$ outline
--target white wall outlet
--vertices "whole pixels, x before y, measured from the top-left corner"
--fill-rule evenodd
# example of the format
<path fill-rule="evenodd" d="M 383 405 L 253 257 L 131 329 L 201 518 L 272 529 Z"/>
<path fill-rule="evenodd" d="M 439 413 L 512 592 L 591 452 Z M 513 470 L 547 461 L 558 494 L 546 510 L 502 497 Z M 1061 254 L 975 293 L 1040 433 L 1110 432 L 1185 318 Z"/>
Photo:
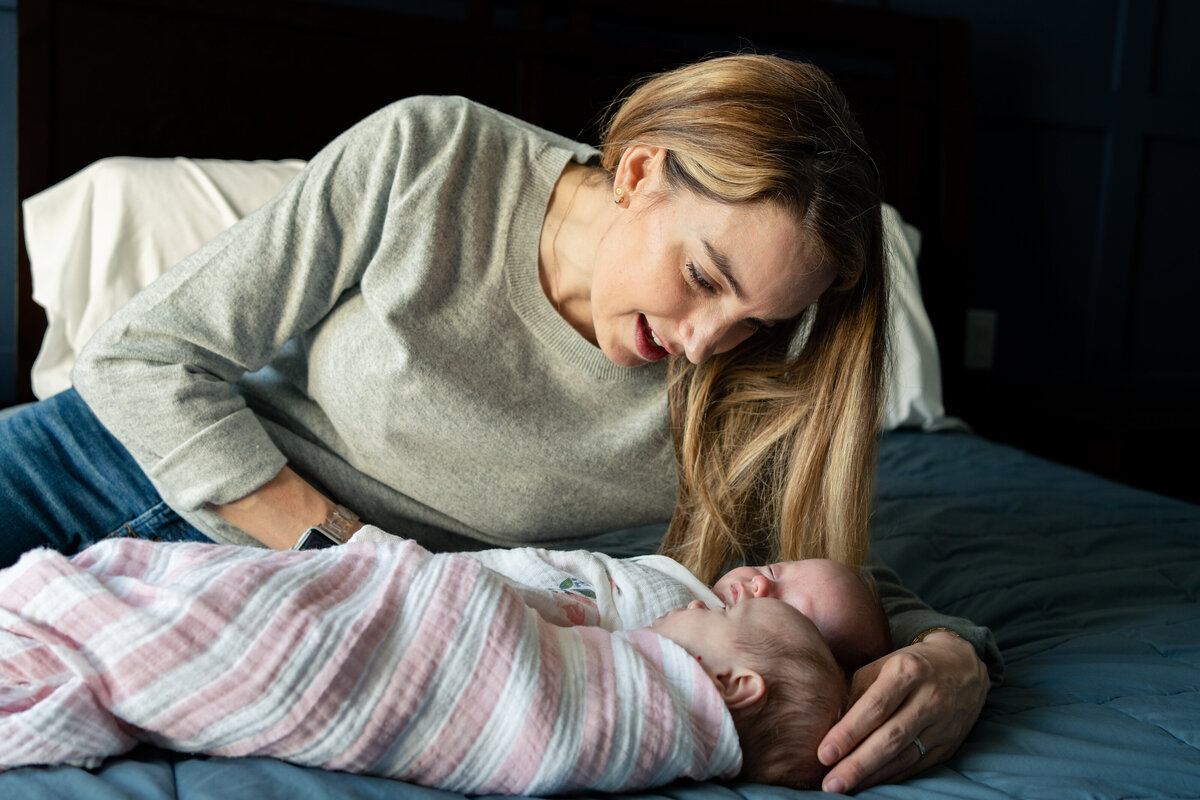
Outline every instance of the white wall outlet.
<path fill-rule="evenodd" d="M 968 309 L 966 315 L 966 328 L 964 352 L 964 365 L 967 369 L 982 370 L 993 369 L 995 349 L 998 312 L 990 309 Z"/>

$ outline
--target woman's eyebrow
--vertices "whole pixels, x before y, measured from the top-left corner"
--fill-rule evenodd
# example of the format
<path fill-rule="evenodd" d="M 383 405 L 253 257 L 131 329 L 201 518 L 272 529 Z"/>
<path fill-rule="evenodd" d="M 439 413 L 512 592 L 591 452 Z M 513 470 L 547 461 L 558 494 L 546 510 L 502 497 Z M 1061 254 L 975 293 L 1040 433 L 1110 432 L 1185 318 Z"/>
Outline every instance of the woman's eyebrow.
<path fill-rule="evenodd" d="M 736 299 L 743 301 L 744 297 L 740 285 L 733 276 L 730 259 L 725 253 L 717 249 L 708 239 L 703 239 L 702 243 L 708 256 L 715 268 L 723 277 L 730 287 Z M 762 327 L 770 327 L 776 325 L 781 320 L 771 319 L 756 319 L 751 320 Z"/>
<path fill-rule="evenodd" d="M 729 257 L 723 252 L 717 249 L 709 240 L 705 239 L 703 244 L 709 258 L 717 270 L 729 285 L 735 297 L 739 300 L 743 299 L 741 288 L 732 273 Z"/>

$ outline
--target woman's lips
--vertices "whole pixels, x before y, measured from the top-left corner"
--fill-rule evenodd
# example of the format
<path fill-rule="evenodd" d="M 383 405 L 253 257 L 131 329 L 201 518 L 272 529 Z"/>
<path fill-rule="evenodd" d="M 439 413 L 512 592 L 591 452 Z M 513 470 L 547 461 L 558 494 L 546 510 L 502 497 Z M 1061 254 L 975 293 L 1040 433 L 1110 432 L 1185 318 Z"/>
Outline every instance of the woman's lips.
<path fill-rule="evenodd" d="M 635 332 L 635 347 L 640 357 L 649 362 L 659 361 L 669 355 L 668 351 L 654 342 L 652 332 L 644 315 L 639 314 Z"/>

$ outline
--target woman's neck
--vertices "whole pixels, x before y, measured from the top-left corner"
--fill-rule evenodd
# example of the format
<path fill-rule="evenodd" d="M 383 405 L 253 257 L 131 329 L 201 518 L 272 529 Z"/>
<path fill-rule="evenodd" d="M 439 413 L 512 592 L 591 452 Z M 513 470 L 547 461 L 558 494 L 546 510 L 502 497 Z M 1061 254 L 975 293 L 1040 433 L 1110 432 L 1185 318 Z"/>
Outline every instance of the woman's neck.
<path fill-rule="evenodd" d="M 563 318 L 585 338 L 596 343 L 591 310 L 591 283 L 597 243 L 612 220 L 613 212 L 607 176 L 599 170 L 572 162 L 566 167 L 556 183 L 549 200 L 539 242 L 539 277 L 545 295 Z"/>

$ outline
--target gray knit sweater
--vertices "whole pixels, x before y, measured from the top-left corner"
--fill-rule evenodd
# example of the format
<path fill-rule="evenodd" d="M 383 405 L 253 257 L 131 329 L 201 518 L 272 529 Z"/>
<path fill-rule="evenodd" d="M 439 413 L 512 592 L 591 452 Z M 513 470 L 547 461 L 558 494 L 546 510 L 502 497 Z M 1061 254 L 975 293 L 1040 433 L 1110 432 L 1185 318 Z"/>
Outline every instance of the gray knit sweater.
<path fill-rule="evenodd" d="M 217 542 L 258 544 L 204 506 L 236 500 L 270 480 L 285 464 L 378 527 L 440 551 L 496 545 L 576 546 L 588 534 L 668 521 L 674 505 L 676 474 L 668 427 L 664 363 L 632 369 L 615 366 L 562 319 L 546 299 L 537 276 L 540 231 L 552 188 L 570 158 L 586 163 L 596 151 L 461 98 L 414 97 L 380 110 L 328 145 L 278 197 L 180 263 L 130 302 L 92 338 L 72 373 L 75 386 L 105 425 L 126 445 L 170 506 Z M 875 569 L 898 645 L 928 626 L 945 625 L 966 634 L 996 670 L 999 661 L 987 630 L 931 612 L 884 570 Z"/>
<path fill-rule="evenodd" d="M 568 160 L 587 161 L 596 151 L 460 98 L 417 97 L 384 108 L 334 141 L 274 200 L 176 266 L 119 312 L 90 342 L 73 375 L 76 387 L 101 419 L 130 450 L 169 504 L 216 541 L 250 543 L 246 536 L 203 507 L 241 498 L 274 476 L 284 463 L 377 526 L 439 549 L 463 545 L 443 531 L 492 545 L 551 545 L 588 534 L 669 519 L 677 481 L 668 430 L 663 365 L 619 368 L 575 332 L 546 299 L 538 278 L 538 242 L 551 190 Z"/>

